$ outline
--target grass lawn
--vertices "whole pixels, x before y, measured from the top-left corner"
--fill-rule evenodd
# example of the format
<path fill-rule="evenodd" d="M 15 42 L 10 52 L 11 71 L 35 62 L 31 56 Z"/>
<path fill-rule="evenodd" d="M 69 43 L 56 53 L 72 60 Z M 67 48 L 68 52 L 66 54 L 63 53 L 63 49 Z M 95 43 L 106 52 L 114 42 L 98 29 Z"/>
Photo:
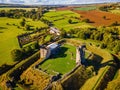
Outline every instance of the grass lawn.
<path fill-rule="evenodd" d="M 119 14 L 118 15 L 120 14 L 120 10 L 111 10 L 109 11 L 115 14 Z"/>
<path fill-rule="evenodd" d="M 66 44 L 62 46 L 61 45 L 61 50 L 58 55 L 54 56 L 54 58 L 50 59 L 49 59 L 46 61 L 41 65 L 38 67 L 40 68 L 48 73 L 52 75 L 54 75 L 58 72 L 62 74 L 64 74 L 72 70 L 76 65 L 75 60 L 76 48 L 73 46 Z"/>
<path fill-rule="evenodd" d="M 85 11 L 95 10 L 97 8 L 94 6 L 89 6 L 91 7 L 86 7 L 74 8 L 74 10 L 78 10 Z"/>
<path fill-rule="evenodd" d="M 23 33 L 27 32 L 22 29 L 18 29 L 17 27 L 22 19 L 16 19 L 4 18 L 0 18 L 0 66 L 5 63 L 9 64 L 13 64 L 13 59 L 12 61 L 11 56 L 10 54 L 11 50 L 18 48 L 19 48 L 18 42 L 16 36 L 22 33 Z M 37 27 L 41 27 L 46 26 L 46 25 L 39 21 L 33 21 L 30 19 L 27 20 L 26 18 L 27 22 L 27 24 L 31 24 L 33 26 Z M 11 25 L 6 25 L 6 23 L 8 23 Z M 17 26 L 12 25 L 14 24 Z"/>
<path fill-rule="evenodd" d="M 83 27 L 81 28 L 88 27 L 92 27 L 90 25 L 84 22 L 81 22 L 79 19 L 80 15 L 74 12 L 67 10 L 69 11 L 51 11 L 47 13 L 45 13 L 43 18 L 53 22 L 54 26 L 60 29 L 62 28 L 66 30 L 68 30 L 76 28 L 80 28 Z M 72 20 L 72 24 L 68 23 L 69 18 L 70 19 Z"/>

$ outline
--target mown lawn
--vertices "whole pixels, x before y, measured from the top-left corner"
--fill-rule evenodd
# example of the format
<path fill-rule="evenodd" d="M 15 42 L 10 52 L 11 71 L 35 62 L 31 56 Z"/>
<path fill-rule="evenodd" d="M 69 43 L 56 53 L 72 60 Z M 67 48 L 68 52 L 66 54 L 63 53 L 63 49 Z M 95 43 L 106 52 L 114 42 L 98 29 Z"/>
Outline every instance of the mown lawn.
<path fill-rule="evenodd" d="M 64 74 L 72 70 L 76 65 L 75 60 L 76 50 L 75 46 L 71 46 L 71 45 L 66 44 L 62 46 L 61 45 L 61 49 L 59 53 L 59 54 L 50 59 L 49 59 L 46 61 L 41 65 L 38 67 L 40 68 L 44 71 L 45 71 L 50 74 L 53 75 L 57 74 L 58 73 Z"/>
<path fill-rule="evenodd" d="M 54 26 L 60 29 L 62 28 L 68 31 L 71 29 L 77 28 L 81 28 L 82 26 L 82 28 L 87 27 L 92 27 L 90 25 L 84 22 L 81 22 L 79 18 L 80 18 L 80 15 L 74 12 L 67 10 L 69 11 L 51 11 L 47 13 L 44 14 L 43 18 L 53 22 Z M 71 25 L 68 21 L 70 18 L 72 20 L 72 24 Z"/>
<path fill-rule="evenodd" d="M 22 29 L 16 27 L 21 25 L 19 24 L 22 19 L 16 19 L 4 18 L 0 18 L 0 66 L 5 63 L 9 64 L 13 64 L 13 59 L 12 61 L 11 56 L 10 54 L 11 50 L 18 48 L 19 48 L 18 41 L 16 37 L 18 35 L 22 33 L 29 32 L 27 31 L 26 31 L 21 28 Z M 25 19 L 28 21 L 25 23 L 30 24 L 35 27 L 42 27 L 46 26 L 46 25 L 39 21 L 33 21 L 30 19 Z M 9 23 L 9 25 L 5 24 L 8 23 Z M 16 25 L 13 25 L 14 24 Z"/>

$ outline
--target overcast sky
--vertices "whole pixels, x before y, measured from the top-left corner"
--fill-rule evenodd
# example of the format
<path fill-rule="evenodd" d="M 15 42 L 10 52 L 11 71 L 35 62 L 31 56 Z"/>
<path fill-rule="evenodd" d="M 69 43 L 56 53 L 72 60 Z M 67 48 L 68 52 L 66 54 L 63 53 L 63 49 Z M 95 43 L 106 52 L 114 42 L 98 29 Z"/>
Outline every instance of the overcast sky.
<path fill-rule="evenodd" d="M 22 4 L 82 4 L 95 3 L 108 2 L 120 2 L 120 0 L 0 0 L 0 3 L 12 3 L 19 4 L 17 3 Z"/>

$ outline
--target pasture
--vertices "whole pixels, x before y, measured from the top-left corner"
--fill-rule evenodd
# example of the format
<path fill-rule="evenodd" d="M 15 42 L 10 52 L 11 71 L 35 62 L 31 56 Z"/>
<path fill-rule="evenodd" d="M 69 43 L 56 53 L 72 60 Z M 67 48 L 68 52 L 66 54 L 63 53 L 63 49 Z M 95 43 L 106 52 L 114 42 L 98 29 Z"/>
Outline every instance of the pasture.
<path fill-rule="evenodd" d="M 79 20 L 80 16 L 80 15 L 74 12 L 67 10 L 68 11 L 64 10 L 66 11 L 51 11 L 47 13 L 44 14 L 43 18 L 53 22 L 54 26 L 60 29 L 62 29 L 62 28 L 68 31 L 71 29 L 78 28 L 83 27 L 81 28 L 88 27 L 92 27 L 90 25 L 84 22 L 82 22 Z M 71 24 L 67 21 L 70 19 L 72 20 L 72 23 Z"/>
<path fill-rule="evenodd" d="M 26 31 L 21 28 L 17 28 L 19 25 L 20 27 L 20 21 L 22 21 L 22 19 L 16 19 L 4 18 L 0 18 L 0 44 L 1 42 L 0 47 L 0 66 L 5 63 L 10 64 L 14 64 L 13 60 L 12 60 L 10 52 L 11 52 L 11 50 L 18 48 L 19 48 L 18 41 L 16 36 L 23 33 L 27 32 L 29 31 Z M 38 27 L 42 27 L 46 26 L 45 24 L 39 21 L 33 21 L 30 19 L 26 19 L 27 23 L 26 21 L 26 24 L 32 25 L 34 29 L 35 28 Z M 6 24 L 9 23 L 9 25 Z"/>
<path fill-rule="evenodd" d="M 59 54 L 47 60 L 41 65 L 38 67 L 41 68 L 44 72 L 45 70 L 48 74 L 52 75 L 56 75 L 58 73 L 64 74 L 71 71 L 76 65 L 75 61 L 76 49 L 75 47 L 67 44 L 66 44 L 62 46 L 60 51 Z"/>
<path fill-rule="evenodd" d="M 120 14 L 120 10 L 110 10 L 109 12 L 116 14 L 120 15 L 118 14 Z"/>
<path fill-rule="evenodd" d="M 98 8 L 94 6 L 88 6 L 86 7 L 80 7 L 74 8 L 74 10 L 87 11 L 94 10 Z"/>

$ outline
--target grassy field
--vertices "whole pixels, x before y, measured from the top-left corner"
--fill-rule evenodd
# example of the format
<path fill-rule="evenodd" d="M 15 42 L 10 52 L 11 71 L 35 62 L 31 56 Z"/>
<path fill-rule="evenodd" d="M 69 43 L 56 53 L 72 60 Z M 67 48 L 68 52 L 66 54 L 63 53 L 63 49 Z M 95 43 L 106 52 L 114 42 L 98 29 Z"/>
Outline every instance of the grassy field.
<path fill-rule="evenodd" d="M 11 56 L 10 54 L 11 50 L 18 48 L 19 48 L 18 42 L 16 36 L 22 33 L 23 33 L 27 32 L 22 29 L 18 29 L 17 26 L 19 26 L 19 24 L 22 19 L 16 19 L 4 18 L 0 18 L 0 44 L 1 42 L 0 47 L 0 65 L 4 64 L 5 63 L 9 64 L 13 64 L 13 59 L 12 61 Z M 38 27 L 42 27 L 46 26 L 46 25 L 39 21 L 33 21 L 30 19 L 25 19 L 27 20 L 27 24 L 29 24 L 35 27 L 32 28 Z M 11 25 L 6 25 L 6 23 L 8 23 Z M 14 24 L 16 25 L 13 25 Z"/>
<path fill-rule="evenodd" d="M 36 8 L 0 8 L 0 10 L 4 10 L 7 11 L 11 9 L 21 9 L 29 11 L 33 9 L 38 9 Z"/>
<path fill-rule="evenodd" d="M 66 44 L 62 46 L 61 49 L 61 50 L 58 55 L 57 54 L 54 58 L 50 59 L 49 59 L 43 63 L 43 64 L 38 67 L 43 69 L 41 70 L 46 70 L 46 72 L 52 75 L 59 73 L 58 72 L 62 74 L 64 74 L 72 70 L 76 65 L 75 60 L 75 56 L 76 48 L 73 46 Z M 71 55 L 72 54 L 74 55 Z"/>
<path fill-rule="evenodd" d="M 115 14 L 119 14 L 118 15 L 120 14 L 120 10 L 111 10 L 109 11 Z"/>
<path fill-rule="evenodd" d="M 77 10 L 86 11 L 94 10 L 98 7 L 92 6 L 88 7 L 84 7 L 74 8 L 74 10 Z"/>
<path fill-rule="evenodd" d="M 78 28 L 83 27 L 81 28 L 88 27 L 92 27 L 90 25 L 84 22 L 80 22 L 79 17 L 81 16 L 78 14 L 73 12 L 68 10 L 69 11 L 51 11 L 47 13 L 45 13 L 43 18 L 53 22 L 54 26 L 60 29 L 62 28 L 66 30 L 75 29 L 73 28 Z M 72 20 L 72 24 L 68 23 L 69 18 L 70 19 Z"/>

